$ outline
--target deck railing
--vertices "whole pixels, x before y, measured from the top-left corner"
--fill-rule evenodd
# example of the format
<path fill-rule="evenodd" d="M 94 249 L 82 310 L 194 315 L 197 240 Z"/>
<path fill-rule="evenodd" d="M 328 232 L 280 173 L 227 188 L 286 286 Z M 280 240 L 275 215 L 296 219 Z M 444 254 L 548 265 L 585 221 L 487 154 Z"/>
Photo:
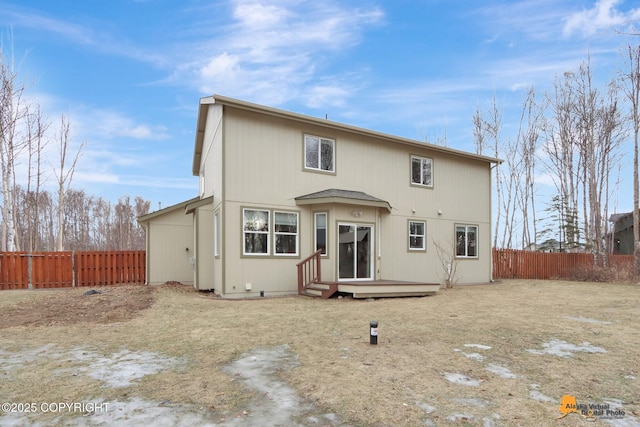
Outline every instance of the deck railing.
<path fill-rule="evenodd" d="M 312 283 L 317 283 L 321 281 L 321 256 L 322 250 L 319 250 L 314 253 L 297 264 L 298 276 L 298 292 L 299 294 L 303 292 L 306 286 Z"/>

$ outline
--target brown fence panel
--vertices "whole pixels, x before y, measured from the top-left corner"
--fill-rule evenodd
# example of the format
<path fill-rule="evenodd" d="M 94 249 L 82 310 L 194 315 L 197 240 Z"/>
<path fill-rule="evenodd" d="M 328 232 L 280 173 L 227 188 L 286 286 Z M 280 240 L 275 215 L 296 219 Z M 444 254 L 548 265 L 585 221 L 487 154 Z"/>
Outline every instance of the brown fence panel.
<path fill-rule="evenodd" d="M 129 283 L 145 283 L 145 268 L 146 256 L 145 251 L 110 251 L 108 252 L 79 252 L 75 254 L 76 282 L 76 286 L 90 286 L 111 285 Z"/>
<path fill-rule="evenodd" d="M 493 249 L 493 278 L 541 279 L 568 278 L 576 269 L 587 268 L 594 266 L 594 258 L 592 254 L 584 253 L 549 252 L 540 252 L 505 249 Z M 633 264 L 633 256 L 621 255 L 609 255 L 609 265 L 624 268 L 631 268 Z"/>
<path fill-rule="evenodd" d="M 33 288 L 39 289 L 48 288 L 52 288 L 69 287 L 73 286 L 73 263 L 72 252 L 41 252 L 26 254 L 26 257 L 31 258 L 31 281 Z"/>
<path fill-rule="evenodd" d="M 23 267 L 23 262 L 28 261 L 22 257 L 20 252 L 7 252 L 5 253 L 0 253 L 0 289 L 22 289 L 28 287 L 28 270 Z"/>
<path fill-rule="evenodd" d="M 0 290 L 15 289 L 66 287 L 73 285 L 72 262 L 71 252 L 5 252 L 0 254 Z"/>
<path fill-rule="evenodd" d="M 109 252 L 44 252 L 33 253 L 21 252 L 0 252 L 0 290 L 38 288 L 56 288 L 76 286 L 95 286 L 112 285 L 128 283 L 144 283 L 146 276 L 146 251 L 111 251 Z"/>

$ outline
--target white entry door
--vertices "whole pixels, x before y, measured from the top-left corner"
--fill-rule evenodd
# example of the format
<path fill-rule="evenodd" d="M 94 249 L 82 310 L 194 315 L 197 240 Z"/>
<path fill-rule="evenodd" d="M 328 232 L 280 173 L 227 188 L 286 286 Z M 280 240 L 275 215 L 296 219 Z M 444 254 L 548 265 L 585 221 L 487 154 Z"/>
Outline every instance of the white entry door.
<path fill-rule="evenodd" d="M 338 223 L 338 280 L 371 280 L 373 277 L 374 266 L 373 259 L 373 225 L 360 224 Z"/>

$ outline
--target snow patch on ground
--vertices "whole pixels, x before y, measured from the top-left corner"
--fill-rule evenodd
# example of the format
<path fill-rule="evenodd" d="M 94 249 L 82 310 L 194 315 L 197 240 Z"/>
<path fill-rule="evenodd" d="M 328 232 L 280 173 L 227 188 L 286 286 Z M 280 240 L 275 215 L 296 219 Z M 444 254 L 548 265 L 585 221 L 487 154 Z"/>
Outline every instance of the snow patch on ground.
<path fill-rule="evenodd" d="M 313 406 L 299 398 L 294 390 L 279 380 L 276 373 L 281 370 L 290 369 L 298 364 L 297 357 L 292 354 L 286 344 L 275 348 L 257 349 L 245 354 L 224 369 L 252 390 L 258 391 L 257 397 L 238 417 L 235 413 L 228 417 L 191 404 L 150 401 L 135 397 L 124 401 L 105 401 L 100 398 L 87 398 L 86 402 L 92 402 L 97 409 L 91 412 L 74 412 L 72 416 L 59 417 L 41 422 L 42 413 L 7 413 L 0 417 L 0 425 L 14 427 L 26 425 L 41 427 L 52 425 L 64 425 L 70 427 L 152 425 L 162 427 L 188 427 L 196 425 L 206 427 L 261 427 L 266 425 L 309 426 L 327 426 L 341 425 L 337 415 L 332 413 L 315 413 Z M 186 365 L 188 359 L 168 357 L 157 353 L 122 351 L 108 355 L 100 354 L 78 348 L 66 351 L 57 351 L 53 346 L 12 353 L 0 349 L 0 363 L 7 372 L 29 361 L 45 358 L 68 359 L 70 366 L 57 370 L 56 375 L 79 375 L 88 376 L 104 382 L 106 387 L 117 388 L 127 387 L 144 376 L 158 373 L 164 370 Z"/>
<path fill-rule="evenodd" d="M 517 378 L 517 375 L 513 373 L 507 368 L 499 365 L 493 364 L 489 364 L 485 369 L 503 378 Z"/>
<path fill-rule="evenodd" d="M 559 403 L 559 400 L 547 396 L 538 390 L 540 385 L 536 384 L 530 384 L 531 389 L 529 395 L 531 399 L 542 402 L 550 402 Z"/>
<path fill-rule="evenodd" d="M 588 342 L 584 342 L 579 345 L 570 344 L 562 340 L 554 340 L 542 344 L 543 349 L 541 350 L 529 349 L 526 351 L 533 354 L 542 355 L 546 354 L 561 357 L 571 357 L 576 352 L 599 353 L 606 353 L 607 351 L 603 348 L 592 345 Z"/>
<path fill-rule="evenodd" d="M 85 375 L 103 382 L 108 386 L 114 388 L 118 388 L 127 387 L 145 376 L 156 374 L 170 368 L 178 367 L 182 367 L 186 365 L 186 358 L 177 358 L 164 356 L 157 353 L 147 352 L 131 352 L 127 350 L 122 351 L 105 356 L 91 355 L 85 354 L 92 359 L 88 366 L 84 366 L 74 369 L 75 373 Z"/>
<path fill-rule="evenodd" d="M 478 353 L 466 353 L 459 349 L 454 349 L 454 352 L 460 352 L 466 357 L 473 360 L 479 361 L 483 361 L 485 357 L 482 355 Z"/>
<path fill-rule="evenodd" d="M 474 379 L 462 374 L 445 372 L 444 375 L 445 379 L 452 383 L 457 384 L 468 386 L 476 386 L 480 385 L 481 381 L 476 379 Z"/>
<path fill-rule="evenodd" d="M 221 425 L 226 426 L 262 426 L 269 425 L 273 426 L 328 425 L 335 425 L 339 423 L 337 415 L 332 413 L 316 414 L 305 417 L 305 424 L 301 424 L 300 417 L 314 409 L 312 405 L 303 401 L 296 393 L 294 389 L 288 386 L 277 378 L 277 371 L 291 369 L 299 364 L 297 357 L 290 352 L 289 346 L 285 344 L 272 348 L 259 348 L 245 354 L 223 369 L 238 378 L 250 389 L 258 392 L 258 396 L 247 409 L 248 416 L 231 420 Z"/>

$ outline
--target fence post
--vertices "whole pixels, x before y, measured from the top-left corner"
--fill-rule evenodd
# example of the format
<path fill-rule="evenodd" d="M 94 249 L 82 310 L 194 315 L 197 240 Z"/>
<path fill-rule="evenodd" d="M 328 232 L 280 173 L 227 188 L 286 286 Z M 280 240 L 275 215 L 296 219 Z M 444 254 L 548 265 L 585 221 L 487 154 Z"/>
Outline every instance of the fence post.
<path fill-rule="evenodd" d="M 32 258 L 31 253 L 27 253 L 28 271 L 28 289 L 32 290 L 33 289 L 32 278 Z"/>

